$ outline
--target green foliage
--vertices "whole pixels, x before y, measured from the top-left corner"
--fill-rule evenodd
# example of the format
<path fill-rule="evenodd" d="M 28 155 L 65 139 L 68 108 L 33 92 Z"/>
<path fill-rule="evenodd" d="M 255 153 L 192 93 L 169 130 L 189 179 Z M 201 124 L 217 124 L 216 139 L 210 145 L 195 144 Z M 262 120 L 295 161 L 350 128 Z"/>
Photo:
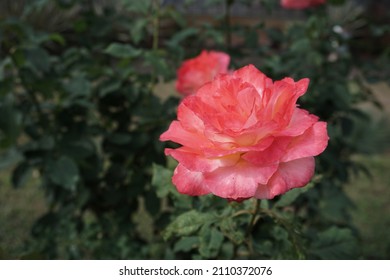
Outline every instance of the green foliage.
<path fill-rule="evenodd" d="M 191 210 L 180 215 L 167 227 L 163 236 L 166 240 L 175 235 L 178 236 L 184 236 L 192 234 L 211 220 L 212 220 L 212 215 L 208 213 L 201 213 L 194 210 Z"/>
<path fill-rule="evenodd" d="M 132 58 L 137 57 L 141 54 L 141 50 L 138 50 L 131 46 L 127 44 L 111 43 L 104 51 L 104 52 L 114 57 L 121 58 Z"/>
<path fill-rule="evenodd" d="M 52 183 L 60 186 L 67 190 L 74 191 L 76 190 L 76 186 L 79 180 L 79 173 L 78 168 L 74 161 L 70 158 L 66 156 L 61 156 L 59 159 L 49 164 L 47 171 L 49 175 L 49 179 L 53 182 Z"/>
<path fill-rule="evenodd" d="M 116 6 L 95 7 L 90 1 L 57 1 L 57 9 L 65 13 L 78 8 L 66 30 L 55 32 L 33 28 L 25 19 L 30 15 L 43 11 L 49 1 L 34 1 L 25 7 L 24 18 L 0 18 L 0 168 L 14 167 L 11 178 L 14 188 L 21 188 L 28 182 L 31 174 L 39 174 L 41 186 L 45 193 L 48 209 L 32 228 L 32 240 L 27 244 L 26 256 L 39 255 L 43 258 L 92 259 L 160 259 L 167 258 L 190 259 L 346 259 L 359 257 L 357 236 L 349 220 L 350 202 L 343 189 L 351 173 L 362 169 L 352 161 L 352 155 L 363 151 L 365 147 L 358 141 L 371 119 L 355 106 L 362 101 L 375 102 L 358 75 L 353 75 L 356 61 L 349 49 L 349 38 L 333 28 L 337 23 L 332 22 L 323 9 L 314 9 L 305 21 L 295 23 L 285 30 L 270 28 L 263 22 L 257 22 L 253 28 L 232 24 L 227 13 L 211 23 L 190 26 L 186 18 L 170 6 L 160 6 L 160 1 L 122 1 Z M 176 163 L 166 159 L 159 136 L 176 116 L 178 98 L 164 96 L 156 91 L 157 82 L 174 80 L 175 71 L 183 59 L 199 53 L 204 47 L 230 51 L 233 67 L 240 66 L 247 57 L 257 57 L 251 62 L 273 79 L 291 76 L 297 79 L 307 77 L 311 79 L 309 91 L 300 101 L 301 106 L 328 122 L 330 141 L 326 152 L 317 159 L 317 176 L 308 186 L 290 191 L 283 196 L 261 203 L 250 200 L 241 203 L 231 202 L 212 196 L 194 197 L 179 195 L 171 181 Z M 206 5 L 226 5 L 227 12 L 235 2 L 251 3 L 238 1 L 209 1 Z M 160 34 L 164 21 L 175 27 L 169 34 Z M 275 1 L 263 1 L 268 12 L 275 6 Z M 265 43 L 259 40 L 259 32 L 266 34 L 269 41 Z M 245 43 L 234 44 L 232 36 Z M 331 1 L 340 6 L 344 1 Z"/>
<path fill-rule="evenodd" d="M 341 229 L 336 227 L 332 227 L 322 232 L 320 232 L 313 243 L 311 251 L 311 254 L 315 257 L 322 259 L 353 259 L 358 253 L 357 239 L 353 236 L 352 232 L 348 229 Z"/>

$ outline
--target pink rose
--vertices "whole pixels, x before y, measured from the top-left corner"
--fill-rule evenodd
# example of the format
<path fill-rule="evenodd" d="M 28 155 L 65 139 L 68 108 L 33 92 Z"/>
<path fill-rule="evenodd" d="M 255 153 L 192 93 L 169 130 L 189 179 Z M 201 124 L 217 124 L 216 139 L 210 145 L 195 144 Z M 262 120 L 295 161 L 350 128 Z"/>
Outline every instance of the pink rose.
<path fill-rule="evenodd" d="M 292 189 L 306 185 L 313 176 L 315 167 L 314 157 L 324 151 L 328 143 L 327 124 L 305 110 L 298 108 L 295 101 L 306 92 L 309 82 L 308 78 L 295 82 L 290 77 L 274 82 L 250 64 L 229 74 L 219 75 L 211 82 L 204 85 L 194 94 L 184 98 L 178 108 L 178 120 L 172 122 L 168 130 L 159 137 L 161 141 L 172 141 L 183 145 L 176 149 L 167 148 L 164 153 L 173 157 L 178 161 L 172 180 L 180 193 L 196 196 L 210 193 L 231 200 L 240 200 L 254 197 L 260 199 L 271 199 Z"/>
<path fill-rule="evenodd" d="M 207 51 L 203 50 L 200 55 L 194 58 L 184 61 L 179 69 L 178 68 L 177 75 L 176 90 L 183 95 L 189 95 L 195 93 L 197 89 L 204 85 L 204 84 L 213 80 L 216 75 L 222 73 L 227 73 L 230 60 L 230 58 L 228 54 L 221 52 L 211 51 Z"/>
<path fill-rule="evenodd" d="M 309 7 L 318 5 L 323 4 L 327 1 L 325 0 L 281 0 L 281 4 L 283 8 L 292 9 L 304 9 Z"/>

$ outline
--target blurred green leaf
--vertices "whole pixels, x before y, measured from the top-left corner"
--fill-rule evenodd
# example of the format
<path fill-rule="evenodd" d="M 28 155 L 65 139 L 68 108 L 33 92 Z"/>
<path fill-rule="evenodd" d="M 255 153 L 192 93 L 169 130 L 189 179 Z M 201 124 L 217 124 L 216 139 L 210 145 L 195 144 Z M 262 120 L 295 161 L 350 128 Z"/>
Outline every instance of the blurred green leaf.
<path fill-rule="evenodd" d="M 135 19 L 137 20 L 128 27 L 130 27 L 130 31 L 131 37 L 135 44 L 138 44 L 145 36 L 146 30 L 145 30 L 150 20 L 147 18 L 138 18 L 140 19 Z"/>
<path fill-rule="evenodd" d="M 166 57 L 165 52 L 159 51 L 153 51 L 155 50 L 146 52 L 144 57 L 145 59 L 145 64 L 152 67 L 153 68 L 152 70 L 157 76 L 161 76 L 167 78 L 173 75 L 173 69 L 168 65 Z"/>
<path fill-rule="evenodd" d="M 12 51 L 11 56 L 13 61 L 16 66 L 17 67 L 21 67 L 25 64 L 26 60 L 26 55 L 22 49 L 20 48 L 16 48 L 16 49 Z"/>
<path fill-rule="evenodd" d="M 176 242 L 173 250 L 176 252 L 188 252 L 198 246 L 199 242 L 199 237 L 195 236 L 185 236 L 181 238 Z"/>
<path fill-rule="evenodd" d="M 107 54 L 117 58 L 128 58 L 126 59 L 138 57 L 142 52 L 141 50 L 135 48 L 128 44 L 114 43 L 112 43 L 103 51 Z"/>
<path fill-rule="evenodd" d="M 89 81 L 84 77 L 80 75 L 75 75 L 75 77 L 73 77 L 66 83 L 65 84 L 65 88 L 70 95 L 73 96 L 81 96 L 88 97 L 91 93 L 91 85 Z"/>
<path fill-rule="evenodd" d="M 139 13 L 143 14 L 144 15 L 148 14 L 150 9 L 152 5 L 153 0 L 144 0 L 140 1 L 126 0 L 122 0 L 122 3 L 127 10 L 132 12 Z"/>
<path fill-rule="evenodd" d="M 352 233 L 349 229 L 334 227 L 332 227 L 318 234 L 317 238 L 314 241 L 311 248 L 310 253 L 317 258 L 326 260 L 337 259 L 339 260 L 344 259 L 356 259 L 358 256 L 358 245 L 356 237 Z"/>
<path fill-rule="evenodd" d="M 38 47 L 32 47 L 34 48 L 29 48 L 25 50 L 26 55 L 26 59 L 32 66 L 35 71 L 44 72 L 48 72 L 51 66 L 50 61 L 50 56 L 46 50 L 42 48 Z"/>
<path fill-rule="evenodd" d="M 350 200 L 343 190 L 334 186 L 328 185 L 323 192 L 322 198 L 318 206 L 318 210 L 320 210 L 322 215 L 327 219 L 333 222 L 341 222 L 347 218 L 346 210 L 353 205 Z"/>
<path fill-rule="evenodd" d="M 83 159 L 88 157 L 94 155 L 96 152 L 94 144 L 90 139 L 83 137 L 78 136 L 76 137 L 67 137 L 63 138 L 61 142 L 58 143 L 62 153 L 65 154 L 70 157 L 77 159 Z"/>
<path fill-rule="evenodd" d="M 229 238 L 234 244 L 240 244 L 245 241 L 245 236 L 243 232 L 237 225 L 234 219 L 229 217 L 229 218 L 222 219 L 222 220 L 219 224 L 221 230 L 223 234 Z"/>
<path fill-rule="evenodd" d="M 77 166 L 75 162 L 70 158 L 66 156 L 61 156 L 60 158 L 49 165 L 47 170 L 49 178 L 56 184 L 57 184 L 68 190 L 74 191 L 78 182 L 80 178 L 79 171 Z"/>
<path fill-rule="evenodd" d="M 170 192 L 175 191 L 175 187 L 173 186 L 172 181 L 173 171 L 166 168 L 160 165 L 154 164 L 153 163 L 153 168 L 152 185 L 156 187 L 157 189 L 156 191 L 158 196 L 161 198 L 167 196 Z"/>
<path fill-rule="evenodd" d="M 289 191 L 282 195 L 278 201 L 274 204 L 274 207 L 284 207 L 292 205 L 297 198 L 302 194 L 308 191 L 308 190 L 314 186 L 314 185 L 312 182 L 307 185 L 303 187 L 299 188 L 295 188 Z"/>
<path fill-rule="evenodd" d="M 292 52 L 305 52 L 311 49 L 311 44 L 309 39 L 307 38 L 303 38 L 301 39 L 296 41 L 292 43 L 291 48 L 290 46 Z"/>
<path fill-rule="evenodd" d="M 224 242 L 221 247 L 219 257 L 220 255 L 221 259 L 232 260 L 234 257 L 234 245 L 230 242 Z"/>
<path fill-rule="evenodd" d="M 63 46 L 65 46 L 66 42 L 65 38 L 59 33 L 53 33 L 49 35 L 50 40 L 53 40 L 51 41 L 56 42 Z"/>
<path fill-rule="evenodd" d="M 172 46 L 174 46 L 178 45 L 183 41 L 193 36 L 197 35 L 199 31 L 197 28 L 191 27 L 192 28 L 187 28 L 182 30 L 178 32 L 169 40 L 168 44 Z"/>
<path fill-rule="evenodd" d="M 195 210 L 191 210 L 180 215 L 172 222 L 168 226 L 164 231 L 163 236 L 165 240 L 169 239 L 174 236 L 184 236 L 189 235 L 195 232 L 206 223 L 209 223 L 214 220 L 214 216 L 210 213 L 201 213 Z"/>
<path fill-rule="evenodd" d="M 43 137 L 38 140 L 38 144 L 40 149 L 45 150 L 49 150 L 53 149 L 55 145 L 55 141 L 52 136 L 48 135 L 44 135 Z"/>
<path fill-rule="evenodd" d="M 223 234 L 215 228 L 214 227 L 210 228 L 210 225 L 204 225 L 201 230 L 199 239 L 200 239 L 199 253 L 204 257 L 207 258 L 215 258 L 219 252 L 220 249 L 224 238 Z"/>
<path fill-rule="evenodd" d="M 23 159 L 23 157 L 21 153 L 17 149 L 13 147 L 13 148 L 8 149 L 0 154 L 0 170 L 8 168 L 13 165 L 17 163 L 21 160 Z"/>
<path fill-rule="evenodd" d="M 99 92 L 100 96 L 103 97 L 108 94 L 116 91 L 119 90 L 122 84 L 123 83 L 119 80 L 109 80 L 105 81 L 101 84 Z"/>

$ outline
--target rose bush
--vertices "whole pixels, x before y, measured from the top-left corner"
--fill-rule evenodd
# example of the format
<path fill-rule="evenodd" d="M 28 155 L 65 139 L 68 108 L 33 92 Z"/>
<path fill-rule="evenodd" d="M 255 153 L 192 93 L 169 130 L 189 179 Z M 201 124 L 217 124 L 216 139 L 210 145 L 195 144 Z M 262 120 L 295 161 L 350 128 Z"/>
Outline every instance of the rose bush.
<path fill-rule="evenodd" d="M 222 73 L 227 73 L 230 60 L 230 56 L 226 53 L 214 51 L 209 51 L 203 50 L 197 57 L 184 61 L 178 70 L 177 73 L 176 89 L 180 94 L 185 95 L 189 95 L 195 93 L 197 89 L 203 85 L 207 82 L 211 81 L 217 74 Z"/>
<path fill-rule="evenodd" d="M 325 0 L 281 0 L 281 4 L 283 8 L 292 9 L 303 9 L 314 6 L 318 5 L 323 4 L 327 1 Z"/>
<path fill-rule="evenodd" d="M 318 117 L 296 106 L 296 100 L 306 92 L 310 80 L 305 79 L 295 82 L 290 77 L 274 82 L 253 66 L 249 65 L 229 74 L 220 74 L 216 79 L 200 88 L 194 95 L 186 97 L 178 107 L 178 120 L 172 122 L 168 130 L 161 135 L 160 140 L 165 141 L 169 140 L 183 145 L 176 149 L 166 148 L 165 153 L 176 159 L 179 163 L 174 173 L 172 180 L 180 193 L 196 196 L 210 193 L 231 200 L 240 200 L 254 197 L 260 199 L 270 199 L 291 189 L 306 185 L 313 175 L 315 166 L 314 156 L 322 153 L 328 144 L 327 124 L 318 120 Z"/>

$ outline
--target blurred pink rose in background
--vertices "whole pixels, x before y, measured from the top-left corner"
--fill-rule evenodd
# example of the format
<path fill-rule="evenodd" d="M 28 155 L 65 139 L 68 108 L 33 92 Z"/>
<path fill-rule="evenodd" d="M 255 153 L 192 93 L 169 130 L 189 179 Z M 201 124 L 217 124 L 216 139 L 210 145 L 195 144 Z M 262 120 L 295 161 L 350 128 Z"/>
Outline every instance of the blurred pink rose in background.
<path fill-rule="evenodd" d="M 194 94 L 184 98 L 178 108 L 178 120 L 172 122 L 168 130 L 159 137 L 161 141 L 172 141 L 183 145 L 176 149 L 166 148 L 165 153 L 178 161 L 172 180 L 180 193 L 196 196 L 210 193 L 231 200 L 241 200 L 253 197 L 260 199 L 271 199 L 292 189 L 306 185 L 314 174 L 315 162 L 313 157 L 323 152 L 328 143 L 327 124 L 305 110 L 298 108 L 295 101 L 306 92 L 310 80 L 304 79 L 295 82 L 290 77 L 274 82 L 253 66 L 250 65 L 237 70 L 230 74 L 218 75 L 211 83 L 207 83 Z"/>
<path fill-rule="evenodd" d="M 281 0 L 281 4 L 283 8 L 292 9 L 304 9 L 309 7 L 318 5 L 323 4 L 327 1 L 325 0 Z"/>
<path fill-rule="evenodd" d="M 227 53 L 212 51 L 207 51 L 203 50 L 200 55 L 194 58 L 184 61 L 179 69 L 178 68 L 177 74 L 176 89 L 180 94 L 185 95 L 189 95 L 195 93 L 197 89 L 206 83 L 212 81 L 217 74 L 224 73 L 228 73 L 228 68 L 230 61 L 230 57 Z"/>

